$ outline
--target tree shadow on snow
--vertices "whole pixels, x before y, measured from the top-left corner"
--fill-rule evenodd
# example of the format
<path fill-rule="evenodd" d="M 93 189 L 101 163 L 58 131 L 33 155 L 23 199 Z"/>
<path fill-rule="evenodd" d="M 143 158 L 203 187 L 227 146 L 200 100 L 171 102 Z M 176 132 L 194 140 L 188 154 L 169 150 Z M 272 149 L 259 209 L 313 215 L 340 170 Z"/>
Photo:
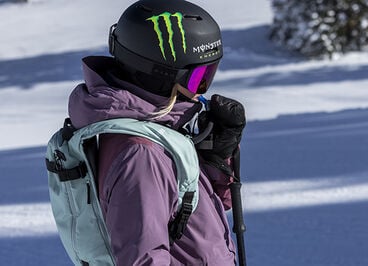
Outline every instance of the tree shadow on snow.
<path fill-rule="evenodd" d="M 52 236 L 22 237 L 0 238 L 0 251 L 1 265 L 14 266 L 39 266 L 43 265 L 62 266 L 72 266 L 73 264 L 70 260 L 65 251 L 58 235 L 54 235 Z"/>
<path fill-rule="evenodd" d="M 344 66 L 325 66 L 307 70 L 286 71 L 274 72 L 270 72 L 263 74 L 250 77 L 244 77 L 228 79 L 223 81 L 215 81 L 216 86 L 222 88 L 226 86 L 231 86 L 232 90 L 248 88 L 246 89 L 255 89 L 259 87 L 275 86 L 306 85 L 316 83 L 339 82 L 348 81 L 367 80 L 368 65 L 350 67 Z"/>
<path fill-rule="evenodd" d="M 242 142 L 242 167 L 243 179 L 254 181 L 278 180 L 335 176 L 368 172 L 368 109 L 356 109 L 330 113 L 318 113 L 281 116 L 275 119 L 263 121 L 250 121 L 245 130 Z"/>
<path fill-rule="evenodd" d="M 275 211 L 268 211 L 244 214 L 248 230 L 245 234 L 247 253 L 249 265 L 297 266 L 363 266 L 368 265 L 368 255 L 366 251 L 368 238 L 367 215 L 365 211 L 368 206 L 368 202 L 363 202 L 332 204 L 279 210 Z"/>
<path fill-rule="evenodd" d="M 223 30 L 224 56 L 220 65 L 220 70 L 224 71 L 233 70 L 242 70 L 253 69 L 262 67 L 307 62 L 308 59 L 296 53 L 294 53 L 276 45 L 269 39 L 270 25 L 262 25 L 249 28 L 237 30 Z M 240 77 L 219 81 L 214 80 L 214 84 L 218 87 L 222 87 L 231 86 L 231 90 L 238 89 L 277 86 L 298 85 L 329 82 L 335 82 L 367 79 L 368 65 L 358 67 L 336 66 L 317 66 L 316 68 L 304 70 L 293 70 L 268 72 L 264 74 L 256 74 L 250 77 Z"/>
<path fill-rule="evenodd" d="M 49 202 L 48 184 L 45 160 L 46 147 L 36 147 L 34 148 L 28 148 L 0 151 L 0 181 L 3 185 L 0 188 L 0 205 L 7 204 L 38 202 Z"/>
<path fill-rule="evenodd" d="M 23 4 L 27 3 L 27 0 L 0 0 L 0 5 L 5 4 L 11 4 L 9 3 L 14 4 Z"/>
<path fill-rule="evenodd" d="M 94 50 L 85 50 L 61 53 L 57 54 L 47 54 L 26 58 L 4 60 L 0 61 L 0 87 L 18 86 L 24 89 L 30 89 L 33 85 L 44 82 L 55 82 L 79 80 L 83 80 L 81 63 L 81 59 L 86 56 L 99 54 L 102 55 L 107 55 L 107 48 L 105 47 Z"/>
<path fill-rule="evenodd" d="M 305 58 L 297 54 L 276 45 L 269 39 L 270 29 L 270 25 L 262 25 L 243 29 L 227 30 L 222 31 L 222 35 L 224 48 L 224 55 L 220 65 L 220 70 L 249 69 L 257 68 L 266 66 L 281 65 L 305 60 Z"/>

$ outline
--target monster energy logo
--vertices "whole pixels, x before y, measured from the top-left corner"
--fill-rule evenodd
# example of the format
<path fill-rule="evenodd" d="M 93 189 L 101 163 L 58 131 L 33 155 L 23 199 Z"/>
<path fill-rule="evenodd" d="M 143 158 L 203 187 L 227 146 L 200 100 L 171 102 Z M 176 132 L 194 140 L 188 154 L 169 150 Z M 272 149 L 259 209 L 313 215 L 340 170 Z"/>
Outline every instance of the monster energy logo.
<path fill-rule="evenodd" d="M 183 28 L 182 23 L 183 15 L 179 12 L 172 14 L 168 12 L 165 12 L 161 14 L 156 16 L 153 16 L 145 20 L 153 21 L 152 22 L 154 27 L 154 31 L 156 32 L 159 43 L 159 46 L 163 57 L 166 61 L 166 57 L 164 47 L 164 42 L 162 32 L 159 24 L 160 18 L 163 18 L 168 34 L 168 41 L 173 59 L 176 61 L 176 53 L 173 41 L 174 32 L 173 29 L 173 24 L 171 21 L 171 17 L 175 17 L 177 21 L 177 25 L 180 31 L 182 40 L 182 47 L 185 54 L 187 46 L 186 48 L 185 32 Z"/>

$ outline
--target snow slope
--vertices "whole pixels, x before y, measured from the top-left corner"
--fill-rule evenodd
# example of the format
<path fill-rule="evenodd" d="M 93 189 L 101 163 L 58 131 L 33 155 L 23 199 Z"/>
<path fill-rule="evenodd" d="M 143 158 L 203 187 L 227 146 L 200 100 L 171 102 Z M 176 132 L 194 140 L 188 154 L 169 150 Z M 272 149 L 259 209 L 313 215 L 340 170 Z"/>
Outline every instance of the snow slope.
<path fill-rule="evenodd" d="M 220 93 L 237 99 L 246 105 L 248 122 L 242 143 L 243 202 L 247 227 L 246 240 L 249 265 L 267 266 L 310 265 L 353 266 L 368 265 L 368 229 L 366 225 L 368 218 L 368 97 L 367 86 L 368 54 L 352 53 L 332 61 L 307 61 L 272 45 L 267 38 L 268 24 L 273 20 L 268 0 L 249 1 L 239 0 L 230 1 L 233 8 L 228 8 L 229 1 L 193 1 L 203 6 L 217 19 L 222 28 L 225 47 L 224 59 L 210 93 Z M 106 1 L 32 0 L 27 5 L 0 4 L 0 31 L 3 37 L 0 47 L 0 173 L 0 265 L 71 265 L 58 238 L 48 201 L 47 181 L 44 165 L 45 146 L 51 134 L 60 127 L 67 112 L 67 98 L 73 87 L 81 81 L 80 58 L 92 54 L 107 54 L 107 30 L 118 18 L 122 10 L 134 1 Z"/>

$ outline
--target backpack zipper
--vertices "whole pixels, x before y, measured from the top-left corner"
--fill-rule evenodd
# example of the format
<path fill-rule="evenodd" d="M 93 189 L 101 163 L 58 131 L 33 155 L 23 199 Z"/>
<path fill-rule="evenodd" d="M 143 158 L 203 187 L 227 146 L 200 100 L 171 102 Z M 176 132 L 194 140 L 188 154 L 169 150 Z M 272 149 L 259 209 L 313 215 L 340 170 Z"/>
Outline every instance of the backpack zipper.
<path fill-rule="evenodd" d="M 67 193 L 67 196 L 69 208 L 72 216 L 71 219 L 71 232 L 70 230 L 71 237 L 72 247 L 74 251 L 76 258 L 79 259 L 75 246 L 76 221 L 75 220 L 77 213 L 76 207 L 74 205 L 73 197 L 71 189 L 71 185 L 70 182 L 63 182 L 62 185 L 64 185 L 65 189 Z M 57 171 L 58 170 L 64 170 L 64 168 L 63 161 L 67 161 L 65 154 L 59 150 L 56 149 L 54 152 L 54 157 Z"/>

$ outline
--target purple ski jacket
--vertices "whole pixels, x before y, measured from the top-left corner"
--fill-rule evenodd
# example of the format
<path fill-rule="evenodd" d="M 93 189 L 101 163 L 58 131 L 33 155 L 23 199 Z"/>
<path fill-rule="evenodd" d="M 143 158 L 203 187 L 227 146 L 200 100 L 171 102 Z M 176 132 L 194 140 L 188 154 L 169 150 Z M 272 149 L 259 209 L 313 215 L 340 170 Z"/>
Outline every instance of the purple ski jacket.
<path fill-rule="evenodd" d="M 99 140 L 99 170 L 97 181 L 100 201 L 109 234 L 111 238 L 112 251 L 118 266 L 129 265 L 217 265 L 222 266 L 235 265 L 235 248 L 231 238 L 225 210 L 231 208 L 231 200 L 228 185 L 233 179 L 224 175 L 221 171 L 200 161 L 199 200 L 197 208 L 190 217 L 185 231 L 181 239 L 177 240 L 170 247 L 168 231 L 168 224 L 176 216 L 178 196 L 175 164 L 163 147 L 144 138 L 135 136 L 116 134 L 103 134 Z M 83 59 L 84 83 L 77 86 L 70 95 L 69 104 L 69 114 L 74 126 L 79 128 L 98 121 L 121 117 L 148 120 L 149 115 L 166 103 L 166 98 L 150 93 L 118 77 L 114 59 L 110 57 L 92 56 Z M 200 108 L 200 104 L 178 100 L 170 114 L 154 121 L 177 130 L 190 120 Z"/>

